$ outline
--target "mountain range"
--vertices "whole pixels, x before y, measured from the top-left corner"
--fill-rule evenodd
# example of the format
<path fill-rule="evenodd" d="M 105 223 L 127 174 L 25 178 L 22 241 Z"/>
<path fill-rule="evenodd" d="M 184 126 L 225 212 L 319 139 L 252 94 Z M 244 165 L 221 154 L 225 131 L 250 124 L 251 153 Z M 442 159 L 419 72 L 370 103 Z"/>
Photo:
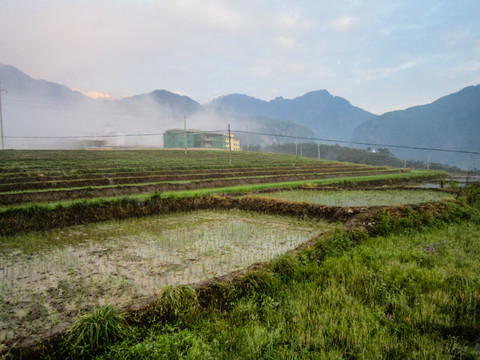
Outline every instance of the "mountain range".
<path fill-rule="evenodd" d="M 259 116 L 237 116 L 211 106 L 203 106 L 187 96 L 181 96 L 165 90 L 156 90 L 146 94 L 136 95 L 115 100 L 93 99 L 63 85 L 43 80 L 34 79 L 13 66 L 0 64 L 0 84 L 9 91 L 3 96 L 3 115 L 7 147 L 20 148 L 51 148 L 76 146 L 70 139 L 78 137 L 96 137 L 107 136 L 110 144 L 120 146 L 161 146 L 163 142 L 161 134 L 168 128 L 183 128 L 185 117 L 188 128 L 224 132 L 230 123 L 233 130 L 276 134 L 294 137 L 314 137 L 314 132 L 306 126 L 290 121 Z M 265 136 L 237 133 L 236 135 L 243 143 L 258 144 L 275 144 L 278 139 Z M 143 136 L 130 136 L 141 133 Z M 52 140 L 54 137 L 63 139 Z"/>
<path fill-rule="evenodd" d="M 242 94 L 233 94 L 217 98 L 208 105 L 221 109 L 226 112 L 241 116 L 261 116 L 295 122 L 311 128 L 314 132 L 317 138 L 340 140 L 344 141 L 350 139 L 354 131 L 359 125 L 376 116 L 376 115 L 351 105 L 346 99 L 336 96 L 332 96 L 327 90 L 320 90 L 307 93 L 300 97 L 292 99 L 286 99 L 279 97 L 267 102 Z"/>
<path fill-rule="evenodd" d="M 480 85 L 467 87 L 457 92 L 441 98 L 429 104 L 412 107 L 402 111 L 389 112 L 374 118 L 360 125 L 354 132 L 352 136 L 352 141 L 358 142 L 392 144 L 408 147 L 419 147 L 471 152 L 480 152 Z M 453 152 L 435 151 L 419 151 L 415 149 L 391 147 L 391 151 L 394 155 L 403 159 L 413 159 L 447 164 L 466 169 L 480 168 L 480 162 L 479 155 Z"/>
<path fill-rule="evenodd" d="M 183 96 L 164 90 L 156 90 L 150 93 L 132 96 L 116 100 L 93 99 L 64 85 L 32 78 L 13 66 L 0 65 L 0 84 L 9 91 L 2 94 L 3 115 L 6 147 L 21 148 L 33 148 L 70 147 L 74 137 L 112 136 L 107 140 L 114 146 L 162 146 L 162 132 L 170 128 L 183 128 L 184 117 L 188 128 L 225 132 L 229 123 L 242 143 L 261 146 L 298 141 L 309 142 L 308 138 L 376 144 L 383 144 L 480 152 L 480 86 L 472 86 L 428 104 L 377 116 L 352 105 L 345 99 L 332 95 L 326 90 L 313 91 L 293 99 L 276 98 L 267 102 L 242 94 L 234 94 L 218 97 L 204 106 L 187 96 Z M 393 154 L 401 158 L 443 163 L 464 168 L 479 168 L 478 155 L 389 147 Z M 266 134 L 284 135 L 282 137 L 273 137 Z"/>

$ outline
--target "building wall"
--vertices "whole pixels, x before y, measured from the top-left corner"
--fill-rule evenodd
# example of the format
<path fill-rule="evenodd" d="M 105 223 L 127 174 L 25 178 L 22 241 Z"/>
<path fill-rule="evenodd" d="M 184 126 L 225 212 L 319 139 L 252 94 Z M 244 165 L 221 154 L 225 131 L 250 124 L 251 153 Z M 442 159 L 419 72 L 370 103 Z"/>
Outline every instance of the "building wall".
<path fill-rule="evenodd" d="M 234 151 L 239 151 L 241 150 L 240 145 L 240 140 L 236 138 L 235 138 L 233 134 L 230 134 L 230 138 L 229 140 L 228 133 L 225 137 L 225 147 L 228 151 L 230 148 L 230 140 L 231 142 L 231 150 Z"/>
<path fill-rule="evenodd" d="M 228 136 L 222 135 L 224 134 L 203 132 L 199 130 L 187 130 L 187 147 L 192 148 L 202 148 L 229 149 L 229 141 Z M 163 134 L 164 144 L 164 148 L 183 148 L 185 145 L 185 131 L 181 129 L 171 129 L 173 130 L 168 130 Z M 240 151 L 240 141 L 231 134 L 232 140 L 232 151 Z"/>
<path fill-rule="evenodd" d="M 184 131 L 173 131 L 169 132 L 165 132 L 163 135 L 164 143 L 164 147 L 167 148 L 184 148 L 185 146 L 185 135 Z M 187 132 L 187 147 L 194 147 L 194 134 L 190 132 Z"/>

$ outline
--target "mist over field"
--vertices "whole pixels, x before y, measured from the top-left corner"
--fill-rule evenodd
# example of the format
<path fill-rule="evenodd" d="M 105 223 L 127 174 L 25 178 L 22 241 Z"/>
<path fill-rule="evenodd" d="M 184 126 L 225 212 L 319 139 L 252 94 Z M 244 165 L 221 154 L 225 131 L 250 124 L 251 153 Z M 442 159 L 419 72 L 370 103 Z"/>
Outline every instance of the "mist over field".
<path fill-rule="evenodd" d="M 162 133 L 168 128 L 184 128 L 184 117 L 188 118 L 188 127 L 207 130 L 226 129 L 229 117 L 221 117 L 212 110 L 202 109 L 199 104 L 188 98 L 189 108 L 182 107 L 174 102 L 159 103 L 156 92 L 118 100 L 101 100 L 93 99 L 62 85 L 40 80 L 34 80 L 13 67 L 3 66 L 0 70 L 0 78 L 3 87 L 7 88 L 8 92 L 2 96 L 3 104 L 3 117 L 6 148 L 78 148 L 80 139 L 105 140 L 109 146 L 159 147 L 163 145 Z M 146 136 L 132 136 L 138 134 Z"/>

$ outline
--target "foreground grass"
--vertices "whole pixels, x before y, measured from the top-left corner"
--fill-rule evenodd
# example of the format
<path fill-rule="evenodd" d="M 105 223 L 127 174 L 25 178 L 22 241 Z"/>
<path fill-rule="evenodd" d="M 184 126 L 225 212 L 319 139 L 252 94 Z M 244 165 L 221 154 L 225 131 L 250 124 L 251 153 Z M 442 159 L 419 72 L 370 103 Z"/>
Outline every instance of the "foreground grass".
<path fill-rule="evenodd" d="M 477 215 L 468 216 L 468 210 L 455 209 L 458 218 L 471 218 L 453 223 L 440 223 L 432 219 L 419 229 L 391 227 L 397 233 L 379 237 L 365 238 L 356 246 L 352 236 L 339 229 L 330 238 L 294 255 L 285 255 L 273 261 L 267 269 L 245 274 L 231 289 L 225 284 L 224 308 L 200 307 L 195 296 L 191 292 L 187 298 L 169 293 L 158 301 L 168 298 L 170 302 L 161 302 L 159 319 L 145 327 L 139 324 L 131 326 L 129 335 L 109 348 L 97 348 L 96 359 L 323 359 L 431 358 L 440 359 L 478 359 L 480 331 L 480 245 L 478 238 L 480 223 Z M 175 311 L 164 304 L 175 304 Z"/>

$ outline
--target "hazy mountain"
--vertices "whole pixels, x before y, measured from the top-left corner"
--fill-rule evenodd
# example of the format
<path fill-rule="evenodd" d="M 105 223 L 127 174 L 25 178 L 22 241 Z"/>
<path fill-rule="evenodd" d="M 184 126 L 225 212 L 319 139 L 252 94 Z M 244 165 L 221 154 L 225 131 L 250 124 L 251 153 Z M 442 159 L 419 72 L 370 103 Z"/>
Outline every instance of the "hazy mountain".
<path fill-rule="evenodd" d="M 9 91 L 2 95 L 3 114 L 6 148 L 45 148 L 78 146 L 72 139 L 78 136 L 101 139 L 106 139 L 110 144 L 120 146 L 126 145 L 137 146 L 161 146 L 163 142 L 161 134 L 168 128 L 183 128 L 185 116 L 188 128 L 207 130 L 225 131 L 230 123 L 233 130 L 263 132 L 294 136 L 313 137 L 313 131 L 305 127 L 292 122 L 260 117 L 255 118 L 234 116 L 218 109 L 202 106 L 197 102 L 186 96 L 179 95 L 163 90 L 156 90 L 147 94 L 137 95 L 117 100 L 95 100 L 63 85 L 43 80 L 35 80 L 14 67 L 0 65 L 0 81 L 3 88 Z M 277 139 L 265 137 L 243 135 L 239 133 L 237 136 L 253 145 L 261 143 L 263 145 L 277 143 Z M 67 137 L 64 139 L 52 140 L 52 137 Z M 146 137 L 142 134 L 157 134 Z M 129 136 L 141 133 L 143 136 Z"/>
<path fill-rule="evenodd" d="M 183 96 L 163 90 L 156 90 L 148 94 L 138 95 L 130 97 L 124 98 L 118 101 L 121 106 L 126 107 L 136 106 L 138 105 L 142 106 L 146 103 L 150 103 L 160 108 L 165 111 L 180 117 L 183 121 L 183 116 L 188 116 L 200 110 L 202 106 L 197 102 L 186 96 Z"/>
<path fill-rule="evenodd" d="M 9 65 L 0 65 L 0 79 L 2 88 L 7 90 L 8 98 L 19 98 L 23 99 L 27 98 L 33 100 L 40 100 L 67 104 L 81 101 L 86 102 L 92 102 L 92 99 L 63 85 L 43 80 L 36 80 L 14 67 Z"/>
<path fill-rule="evenodd" d="M 282 97 L 278 97 L 268 102 L 244 95 L 240 94 L 233 94 L 217 98 L 210 102 L 208 106 L 219 108 L 226 112 L 241 116 L 264 116 L 277 119 L 292 121 L 312 129 L 317 137 L 325 139 L 340 140 L 349 140 L 355 128 L 375 116 L 375 115 L 352 105 L 344 98 L 333 96 L 326 90 L 317 90 L 293 99 L 285 99 Z"/>
<path fill-rule="evenodd" d="M 480 152 L 480 85 L 465 88 L 458 92 L 441 98 L 430 104 L 414 107 L 401 111 L 390 112 L 370 120 L 357 128 L 352 136 L 352 141 L 422 147 Z M 444 152 L 422 151 L 410 149 L 402 149 L 391 147 L 392 153 L 401 158 L 443 163 L 468 169 L 475 168 L 480 168 L 480 160 L 478 155 L 472 155 Z"/>

